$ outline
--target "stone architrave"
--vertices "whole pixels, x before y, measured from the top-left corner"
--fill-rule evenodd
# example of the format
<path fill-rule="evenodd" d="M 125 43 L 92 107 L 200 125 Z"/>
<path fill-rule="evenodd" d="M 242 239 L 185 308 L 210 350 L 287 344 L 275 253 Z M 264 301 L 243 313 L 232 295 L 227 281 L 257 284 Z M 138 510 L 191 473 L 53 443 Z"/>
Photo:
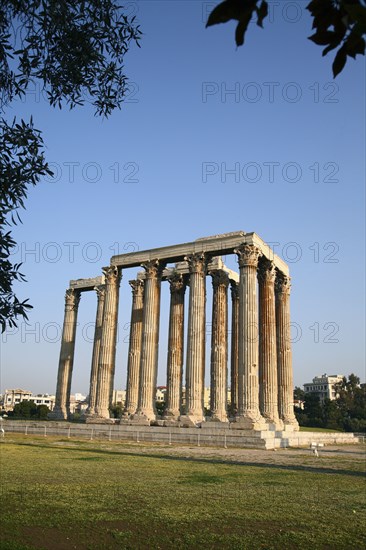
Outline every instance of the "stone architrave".
<path fill-rule="evenodd" d="M 142 324 L 143 318 L 143 307 L 144 285 L 144 281 L 139 279 L 128 281 L 132 288 L 132 306 L 130 330 L 127 376 L 126 397 L 126 401 L 124 415 L 131 415 L 135 413 L 138 405 L 139 383 L 139 375 L 141 355 Z"/>
<path fill-rule="evenodd" d="M 184 299 L 186 287 L 184 276 L 178 273 L 173 273 L 169 278 L 171 298 L 170 303 L 169 332 L 168 343 L 167 374 L 166 408 L 163 419 L 177 421 L 181 412 L 182 394 L 183 361 L 184 347 Z"/>
<path fill-rule="evenodd" d="M 283 429 L 283 423 L 278 414 L 278 396 L 277 373 L 276 327 L 275 310 L 275 293 L 274 288 L 276 275 L 276 271 L 273 262 L 263 257 L 259 263 L 258 273 L 259 293 L 259 396 L 260 412 L 268 424 L 273 428 L 277 430 Z"/>
<path fill-rule="evenodd" d="M 85 415 L 86 416 L 90 417 L 96 414 L 96 402 L 97 392 L 98 374 L 99 356 L 100 350 L 102 329 L 106 288 L 105 285 L 100 285 L 95 288 L 97 295 L 97 311 L 96 316 L 94 338 L 92 360 L 89 393 L 89 405 Z"/>
<path fill-rule="evenodd" d="M 230 281 L 231 286 L 232 308 L 231 338 L 231 413 L 233 417 L 237 414 L 238 406 L 238 376 L 239 354 L 239 291 L 238 284 L 234 281 Z"/>
<path fill-rule="evenodd" d="M 227 342 L 228 320 L 227 309 L 228 311 L 228 298 L 227 293 L 229 282 L 228 274 L 224 270 L 219 270 L 210 274 L 212 275 L 213 292 L 212 323 L 211 358 L 211 376 L 210 403 L 211 421 L 228 422 L 227 411 L 227 369 L 228 355 Z"/>
<path fill-rule="evenodd" d="M 135 422 L 145 424 L 149 424 L 156 420 L 156 410 L 155 399 L 157 379 L 158 355 L 160 307 L 161 276 L 165 264 L 161 263 L 158 259 L 153 259 L 142 264 L 145 270 L 144 306 L 143 311 L 141 355 L 140 365 L 139 398 L 137 411 L 132 417 Z"/>
<path fill-rule="evenodd" d="M 67 289 L 65 297 L 65 311 L 59 363 L 57 383 L 55 403 L 54 409 L 50 415 L 51 418 L 58 419 L 67 419 L 70 414 L 70 395 L 75 346 L 76 328 L 78 309 L 80 298 L 80 292 L 72 289 Z"/>
<path fill-rule="evenodd" d="M 185 261 L 187 261 L 190 275 L 189 287 L 190 285 L 187 343 L 186 372 L 186 399 L 185 412 L 180 418 L 183 425 L 194 426 L 204 420 L 204 382 L 205 360 L 205 315 L 206 293 L 206 275 L 208 259 L 206 253 L 198 253 L 185 257 Z"/>
<path fill-rule="evenodd" d="M 256 246 L 244 244 L 234 251 L 238 256 L 240 272 L 239 287 L 239 366 L 238 389 L 238 412 L 232 427 L 237 429 L 266 430 L 267 426 L 259 410 L 258 358 L 258 315 L 257 284 L 256 275 L 260 251 Z"/>
<path fill-rule="evenodd" d="M 278 401 L 279 415 L 284 424 L 285 429 L 299 430 L 299 426 L 294 413 L 293 390 L 293 377 L 290 320 L 290 296 L 291 282 L 290 277 L 286 276 L 279 272 L 276 279 L 275 288 L 276 320 L 277 346 L 277 361 L 278 383 Z"/>
<path fill-rule="evenodd" d="M 103 269 L 106 283 L 106 288 L 104 310 L 99 358 L 96 405 L 95 408 L 97 417 L 101 419 L 109 419 L 109 409 L 111 405 L 115 367 L 116 343 L 117 338 L 118 316 L 119 290 L 121 275 L 120 269 L 115 266 L 111 266 Z"/>

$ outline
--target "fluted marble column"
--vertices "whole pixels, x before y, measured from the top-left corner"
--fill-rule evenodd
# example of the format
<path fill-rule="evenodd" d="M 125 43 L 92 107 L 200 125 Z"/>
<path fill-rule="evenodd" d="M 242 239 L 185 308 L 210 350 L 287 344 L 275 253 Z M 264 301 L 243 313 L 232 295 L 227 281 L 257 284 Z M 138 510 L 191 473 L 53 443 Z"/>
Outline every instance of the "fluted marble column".
<path fill-rule="evenodd" d="M 111 266 L 103 269 L 106 283 L 106 289 L 100 348 L 99 356 L 98 375 L 96 404 L 95 408 L 97 417 L 105 419 L 109 419 L 109 409 L 111 405 L 112 394 L 115 368 L 116 342 L 117 336 L 118 316 L 119 289 L 121 277 L 120 270 L 115 266 Z"/>
<path fill-rule="evenodd" d="M 280 430 L 283 429 L 283 423 L 278 414 L 277 358 L 276 341 L 275 298 L 275 293 L 274 288 L 276 275 L 276 271 L 273 262 L 263 257 L 259 263 L 258 275 L 259 291 L 259 401 L 261 414 L 272 429 Z"/>
<path fill-rule="evenodd" d="M 256 274 L 260 250 L 253 245 L 244 244 L 234 252 L 238 255 L 240 271 L 239 290 L 239 349 L 238 412 L 235 421 L 232 425 L 233 428 L 261 430 L 268 428 L 259 410 L 258 360 L 258 311 Z"/>
<path fill-rule="evenodd" d="M 227 364 L 228 360 L 227 339 L 227 334 L 228 322 L 227 315 L 228 303 L 227 291 L 229 283 L 228 274 L 224 271 L 220 270 L 211 273 L 212 278 L 213 290 L 212 325 L 211 358 L 211 377 L 210 400 L 210 406 L 211 416 L 210 420 L 215 421 L 224 422 L 228 422 L 227 411 Z"/>
<path fill-rule="evenodd" d="M 170 305 L 168 348 L 167 371 L 166 409 L 164 415 L 164 419 L 176 421 L 179 419 L 182 399 L 183 352 L 184 340 L 184 298 L 186 287 L 184 278 L 181 274 L 175 273 L 169 278 L 171 298 Z"/>
<path fill-rule="evenodd" d="M 293 392 L 293 376 L 290 323 L 290 289 L 291 287 L 290 278 L 278 272 L 275 287 L 276 317 L 277 347 L 278 385 L 278 397 L 279 415 L 283 422 L 286 429 L 298 430 L 299 426 L 294 413 Z"/>
<path fill-rule="evenodd" d="M 186 407 L 185 414 L 180 417 L 180 419 L 184 425 L 195 425 L 204 420 L 203 403 L 205 360 L 205 318 L 206 288 L 205 283 L 207 267 L 207 256 L 203 253 L 198 253 L 186 257 L 185 260 L 188 262 L 190 275 L 189 312 L 188 322 L 187 345 L 186 372 Z"/>
<path fill-rule="evenodd" d="M 239 303 L 239 289 L 238 284 L 234 281 L 230 281 L 231 286 L 232 308 L 231 337 L 231 412 L 233 417 L 237 414 L 238 404 L 238 376 L 239 354 Z"/>
<path fill-rule="evenodd" d="M 96 406 L 97 387 L 98 379 L 98 374 L 99 356 L 100 350 L 102 329 L 106 287 L 103 284 L 95 288 L 97 295 L 97 311 L 96 316 L 94 338 L 91 371 L 89 393 L 89 405 L 87 410 L 85 416 L 92 416 L 96 414 L 95 406 Z"/>
<path fill-rule="evenodd" d="M 136 412 L 133 416 L 133 420 L 142 423 L 150 423 L 156 419 L 156 409 L 155 400 L 157 377 L 160 310 L 160 302 L 161 276 L 164 265 L 158 260 L 152 260 L 143 264 L 146 273 L 144 295 L 143 319 L 142 328 L 142 342 L 140 368 L 139 395 L 138 408 Z"/>
<path fill-rule="evenodd" d="M 136 412 L 138 404 L 139 382 L 139 374 L 141 354 L 142 325 L 143 313 L 143 306 L 144 284 L 143 280 L 136 279 L 128 282 L 132 288 L 132 306 L 130 330 L 127 376 L 126 395 L 126 401 L 124 415 L 130 415 Z"/>
<path fill-rule="evenodd" d="M 73 289 L 67 289 L 65 297 L 65 311 L 58 372 L 55 406 L 52 412 L 49 416 L 55 419 L 67 419 L 70 413 L 70 396 L 75 344 L 77 317 L 80 298 L 80 292 Z"/>

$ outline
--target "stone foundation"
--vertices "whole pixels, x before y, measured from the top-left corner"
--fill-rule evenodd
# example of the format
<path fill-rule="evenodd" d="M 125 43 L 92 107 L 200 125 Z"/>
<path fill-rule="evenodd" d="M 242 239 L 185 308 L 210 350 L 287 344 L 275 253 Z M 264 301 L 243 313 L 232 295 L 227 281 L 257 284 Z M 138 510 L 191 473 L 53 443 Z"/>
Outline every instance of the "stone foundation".
<path fill-rule="evenodd" d="M 361 441 L 351 433 L 282 431 L 257 431 L 233 429 L 231 424 L 223 423 L 203 423 L 201 428 L 194 428 L 162 425 L 167 421 L 159 420 L 159 426 L 152 426 L 117 424 L 110 420 L 108 424 L 93 423 L 83 424 L 70 423 L 66 421 L 54 422 L 37 422 L 4 420 L 5 439 L 8 433 L 20 433 L 30 435 L 50 435 L 66 437 L 79 437 L 100 440 L 150 442 L 177 445 L 183 444 L 217 447 L 225 447 L 269 449 L 292 447 L 310 447 L 311 443 L 323 443 L 324 445 L 355 444 Z"/>

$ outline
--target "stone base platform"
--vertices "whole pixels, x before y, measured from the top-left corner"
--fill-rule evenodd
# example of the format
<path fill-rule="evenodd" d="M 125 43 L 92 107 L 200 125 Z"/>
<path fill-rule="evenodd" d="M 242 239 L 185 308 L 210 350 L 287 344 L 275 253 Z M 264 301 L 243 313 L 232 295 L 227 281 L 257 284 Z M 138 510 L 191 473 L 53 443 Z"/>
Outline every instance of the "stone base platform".
<path fill-rule="evenodd" d="M 110 418 L 110 419 L 94 417 L 86 417 L 85 416 L 84 421 L 86 424 L 98 424 L 96 425 L 105 424 L 116 424 L 117 420 L 118 419 L 114 419 Z"/>
<path fill-rule="evenodd" d="M 271 449 L 291 447 L 308 447 L 313 443 L 322 443 L 326 445 L 360 443 L 359 439 L 352 433 L 322 432 L 281 431 L 256 431 L 232 429 L 227 423 L 206 422 L 202 424 L 201 428 L 188 428 L 173 426 L 151 426 L 120 424 L 113 423 L 113 419 L 109 419 L 109 423 L 90 422 L 81 424 L 64 421 L 19 421 L 7 419 L 3 423 L 4 433 L 16 433 L 71 437 L 78 437 L 99 440 L 147 442 L 182 445 L 181 444 L 200 446 Z"/>

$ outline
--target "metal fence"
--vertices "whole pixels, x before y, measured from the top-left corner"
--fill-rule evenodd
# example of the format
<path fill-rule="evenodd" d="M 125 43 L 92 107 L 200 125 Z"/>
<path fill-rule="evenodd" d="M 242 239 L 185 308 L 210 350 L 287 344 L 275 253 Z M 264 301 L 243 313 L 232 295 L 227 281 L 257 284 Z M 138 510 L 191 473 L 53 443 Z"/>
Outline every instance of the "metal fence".
<path fill-rule="evenodd" d="M 293 434 L 289 437 L 275 438 L 274 434 L 266 439 L 260 437 L 260 433 L 242 435 L 238 432 L 229 430 L 225 433 L 214 433 L 214 430 L 209 433 L 200 429 L 171 429 L 167 428 L 159 429 L 138 427 L 134 428 L 117 425 L 60 424 L 36 422 L 23 422 L 8 421 L 2 422 L 3 438 L 6 432 L 28 435 L 56 436 L 66 439 L 74 438 L 78 439 L 121 442 L 128 441 L 139 443 L 159 443 L 171 445 L 177 445 L 208 446 L 222 448 L 234 447 L 261 448 L 269 448 L 305 447 L 309 445 L 309 439 L 313 440 L 315 434 L 309 433 L 308 438 L 303 432 L 301 436 Z M 341 443 L 352 443 L 352 434 L 334 434 L 328 433 L 319 436 L 327 446 Z M 366 444 L 366 434 L 354 434 L 358 439 L 360 443 Z"/>
<path fill-rule="evenodd" d="M 117 430 L 112 427 L 101 426 L 95 425 L 91 426 L 85 425 L 53 426 L 46 423 L 44 425 L 24 424 L 13 424 L 4 427 L 5 432 L 18 433 L 26 435 L 60 436 L 65 439 L 76 438 L 80 438 L 88 440 L 99 440 L 119 442 L 130 441 L 138 443 L 151 443 L 180 444 L 200 446 L 210 446 L 227 448 L 229 446 L 235 447 L 242 446 L 259 446 L 261 442 L 260 438 L 253 438 L 253 441 L 241 441 L 237 436 L 224 434 L 204 434 L 199 430 L 195 430 L 196 433 L 190 433 L 186 430 L 183 430 L 179 433 L 166 430 L 157 432 L 152 429 L 148 430 Z"/>

